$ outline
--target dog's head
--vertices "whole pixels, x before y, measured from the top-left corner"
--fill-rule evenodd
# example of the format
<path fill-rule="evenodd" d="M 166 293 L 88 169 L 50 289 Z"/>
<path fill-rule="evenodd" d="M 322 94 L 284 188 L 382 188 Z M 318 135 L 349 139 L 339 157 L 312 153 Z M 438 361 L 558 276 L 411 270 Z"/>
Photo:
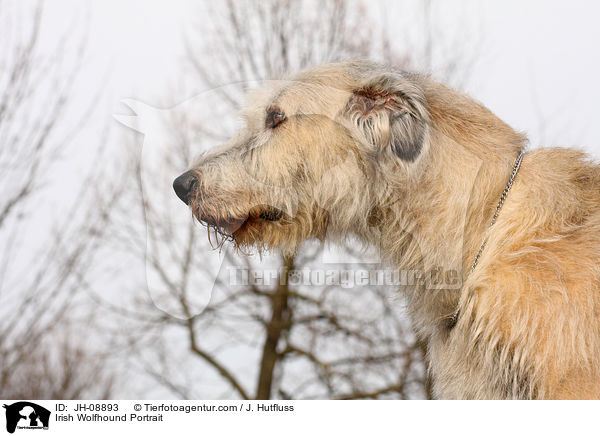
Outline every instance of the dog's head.
<path fill-rule="evenodd" d="M 249 92 L 248 101 L 242 112 L 245 125 L 234 138 L 200 157 L 190 170 L 178 177 L 173 184 L 176 193 L 192 210 L 197 219 L 239 246 L 277 247 L 292 252 L 300 242 L 312 237 L 323 238 L 327 233 L 346 235 L 372 225 L 374 206 L 381 203 L 392 184 L 410 184 L 415 170 L 428 148 L 429 115 L 423 91 L 418 78 L 371 63 L 354 61 L 316 67 L 299 73 L 289 80 L 268 83 L 264 88 Z"/>

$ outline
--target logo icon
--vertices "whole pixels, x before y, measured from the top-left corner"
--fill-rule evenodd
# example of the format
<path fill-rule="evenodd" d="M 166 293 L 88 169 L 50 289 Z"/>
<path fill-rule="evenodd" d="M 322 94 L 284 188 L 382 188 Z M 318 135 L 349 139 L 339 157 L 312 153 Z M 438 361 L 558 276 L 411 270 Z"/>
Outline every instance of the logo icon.
<path fill-rule="evenodd" d="M 16 428 L 23 429 L 48 429 L 50 416 L 51 412 L 43 407 L 31 402 L 22 401 L 7 405 L 2 405 L 6 410 L 6 428 L 9 433 L 14 433 Z"/>

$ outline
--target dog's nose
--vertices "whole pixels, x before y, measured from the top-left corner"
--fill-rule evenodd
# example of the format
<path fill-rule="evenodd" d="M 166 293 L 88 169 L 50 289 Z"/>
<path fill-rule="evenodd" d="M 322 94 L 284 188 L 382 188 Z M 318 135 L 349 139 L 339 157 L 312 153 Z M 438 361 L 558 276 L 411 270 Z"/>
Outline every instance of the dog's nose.
<path fill-rule="evenodd" d="M 176 194 L 184 203 L 189 204 L 189 200 L 191 195 L 198 185 L 198 181 L 193 171 L 187 171 L 175 179 L 173 183 L 173 187 Z"/>

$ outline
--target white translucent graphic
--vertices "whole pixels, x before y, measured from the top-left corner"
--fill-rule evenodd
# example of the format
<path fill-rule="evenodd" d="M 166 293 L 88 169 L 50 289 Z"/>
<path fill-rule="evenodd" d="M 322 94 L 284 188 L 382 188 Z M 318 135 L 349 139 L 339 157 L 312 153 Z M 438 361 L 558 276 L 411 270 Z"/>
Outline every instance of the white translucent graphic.
<path fill-rule="evenodd" d="M 175 178 L 189 169 L 195 156 L 225 141 L 236 130 L 236 117 L 222 104 L 223 92 L 233 92 L 239 89 L 239 85 L 235 84 L 201 93 L 175 106 L 167 109 L 157 108 L 133 99 L 121 100 L 135 114 L 131 115 L 114 115 L 118 121 L 144 135 L 139 164 L 139 174 L 146 219 L 146 280 L 149 294 L 157 308 L 182 319 L 194 316 L 205 310 L 211 299 L 219 274 L 226 259 L 235 259 L 230 246 L 226 244 L 222 250 L 216 250 L 210 245 L 205 227 L 192 218 L 190 209 L 175 195 L 172 185 Z"/>

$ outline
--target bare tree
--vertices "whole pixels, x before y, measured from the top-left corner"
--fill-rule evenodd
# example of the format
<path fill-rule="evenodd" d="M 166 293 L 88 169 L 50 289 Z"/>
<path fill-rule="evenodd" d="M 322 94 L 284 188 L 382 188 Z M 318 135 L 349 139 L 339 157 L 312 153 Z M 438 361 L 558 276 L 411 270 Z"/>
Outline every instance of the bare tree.
<path fill-rule="evenodd" d="M 200 397 L 258 399 L 281 398 L 432 398 L 425 366 L 426 346 L 415 338 L 395 289 L 385 286 L 344 287 L 339 284 L 307 285 L 293 281 L 296 272 L 322 266 L 323 247 L 308 244 L 294 257 L 275 256 L 264 260 L 236 255 L 225 248 L 219 274 L 211 278 L 215 267 L 207 261 L 208 244 L 203 242 L 198 224 L 191 221 L 177 222 L 165 210 L 166 196 L 173 195 L 156 172 L 151 174 L 145 187 L 143 174 L 122 211 L 115 238 L 121 249 L 135 258 L 145 257 L 148 274 L 156 277 L 152 288 L 161 290 L 151 298 L 139 294 L 131 308 L 112 308 L 129 321 L 130 333 L 136 351 L 135 365 L 152 380 L 180 398 Z M 410 56 L 411 48 L 394 42 L 384 24 L 373 25 L 367 7 L 360 2 L 329 1 L 319 3 L 308 0 L 254 2 L 250 1 L 217 3 L 206 7 L 195 33 L 186 40 L 195 89 L 210 89 L 218 102 L 203 94 L 202 101 L 211 110 L 186 110 L 170 113 L 171 146 L 155 156 L 157 169 L 177 174 L 188 166 L 199 145 L 227 138 L 234 126 L 225 123 L 238 108 L 249 81 L 279 77 L 282 73 L 318 63 L 354 57 L 371 57 L 404 68 L 418 62 Z M 231 283 L 231 273 L 263 276 L 258 282 Z M 131 173 L 142 171 L 143 159 L 133 153 Z M 374 268 L 379 265 L 337 264 L 330 268 Z M 211 295 L 199 311 L 194 300 L 198 294 Z M 270 283 L 263 278 L 269 268 L 278 272 Z M 447 71 L 459 72 L 458 60 Z M 143 225 L 131 218 L 135 212 L 143 221 Z M 356 250 L 350 245 L 344 250 L 351 255 Z"/>
<path fill-rule="evenodd" d="M 110 381 L 101 365 L 100 353 L 86 345 L 85 335 L 89 321 L 78 292 L 93 266 L 108 216 L 101 212 L 106 200 L 98 195 L 103 177 L 99 166 L 89 168 L 79 175 L 80 188 L 73 200 L 66 202 L 52 187 L 55 182 L 51 177 L 65 160 L 82 123 L 89 116 L 88 112 L 79 114 L 80 119 L 68 119 L 67 114 L 72 88 L 81 64 L 68 61 L 80 57 L 85 45 L 85 36 L 74 45 L 67 30 L 51 52 L 40 49 L 44 4 L 40 1 L 32 9 L 24 4 L 8 4 L 0 2 L 0 44 L 3 55 L 0 65 L 0 241 L 0 392 L 6 398 L 72 398 L 109 396 Z M 102 162 L 102 148 L 98 147 L 94 157 Z M 57 207 L 66 212 L 60 216 L 52 216 Z M 69 341 L 63 337 L 70 333 Z"/>

